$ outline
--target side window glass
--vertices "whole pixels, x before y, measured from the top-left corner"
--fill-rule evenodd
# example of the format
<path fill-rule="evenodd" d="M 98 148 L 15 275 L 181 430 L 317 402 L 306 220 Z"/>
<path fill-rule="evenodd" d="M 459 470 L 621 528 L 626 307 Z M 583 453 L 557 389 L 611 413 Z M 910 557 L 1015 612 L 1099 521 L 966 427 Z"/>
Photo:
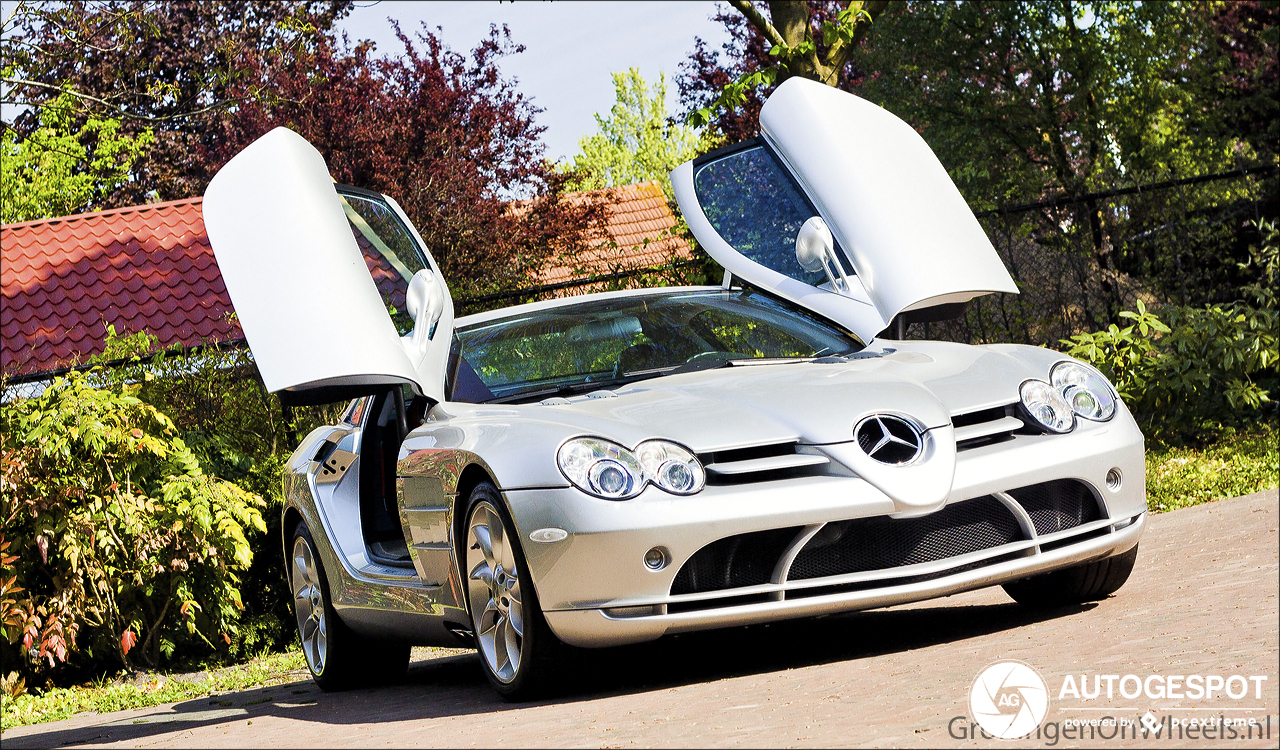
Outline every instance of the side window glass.
<path fill-rule="evenodd" d="M 694 186 L 700 206 L 712 226 L 725 242 L 747 258 L 769 269 L 814 286 L 827 283 L 823 271 L 809 272 L 800 267 L 795 255 L 795 238 L 804 222 L 818 212 L 772 154 L 762 144 L 731 153 L 697 167 L 694 176 Z M 843 252 L 836 250 L 849 275 L 854 272 L 843 260 Z"/>
<path fill-rule="evenodd" d="M 388 204 L 380 198 L 340 190 L 339 195 L 351 229 L 381 296 L 389 311 L 398 330 L 402 335 L 412 329 L 413 323 L 406 310 L 406 295 L 409 282 L 417 271 L 427 267 L 424 255 L 411 234 Z"/>
<path fill-rule="evenodd" d="M 354 426 L 360 426 L 361 421 L 368 404 L 369 398 L 360 398 L 351 402 L 341 418 L 341 421 Z"/>

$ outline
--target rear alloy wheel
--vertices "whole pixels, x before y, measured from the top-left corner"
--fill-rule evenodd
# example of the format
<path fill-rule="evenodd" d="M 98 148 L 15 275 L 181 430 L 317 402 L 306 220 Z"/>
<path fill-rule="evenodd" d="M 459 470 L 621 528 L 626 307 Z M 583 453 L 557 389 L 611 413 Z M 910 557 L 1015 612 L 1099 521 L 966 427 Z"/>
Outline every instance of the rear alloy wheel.
<path fill-rule="evenodd" d="M 514 529 L 495 487 L 483 482 L 472 491 L 467 517 L 465 562 L 467 573 L 468 600 L 476 643 L 486 675 L 497 691 L 507 700 L 523 700 L 534 696 L 548 684 L 561 645 L 545 622 Z"/>
<path fill-rule="evenodd" d="M 349 629 L 337 616 L 332 606 L 327 579 L 313 539 L 305 523 L 299 523 L 294 532 L 290 569 L 290 579 L 294 606 L 304 657 L 316 683 L 324 690 L 342 690 L 364 685 L 391 681 L 405 675 L 410 657 L 410 645 L 374 640 L 360 636 Z"/>
<path fill-rule="evenodd" d="M 1051 607 L 1105 599 L 1123 586 L 1132 572 L 1138 553 L 1138 548 L 1136 544 L 1132 549 L 1118 555 L 1101 560 L 1016 581 L 1002 585 L 1007 594 L 1021 605 L 1032 607 Z"/>

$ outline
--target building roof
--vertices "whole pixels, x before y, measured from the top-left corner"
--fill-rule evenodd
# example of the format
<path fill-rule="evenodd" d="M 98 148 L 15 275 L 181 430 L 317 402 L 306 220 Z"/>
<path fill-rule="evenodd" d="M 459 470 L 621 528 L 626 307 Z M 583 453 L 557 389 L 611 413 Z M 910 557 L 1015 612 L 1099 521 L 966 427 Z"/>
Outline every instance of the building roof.
<path fill-rule="evenodd" d="M 0 253 L 3 259 L 0 370 L 9 376 L 29 375 L 78 364 L 103 351 L 107 325 L 113 325 L 120 336 L 144 330 L 158 338 L 162 347 L 238 339 L 244 335 L 232 316 L 233 309 L 207 238 L 201 211 L 202 198 L 183 200 L 7 225 L 0 228 Z M 668 233 L 676 223 L 658 183 L 651 182 L 571 195 L 571 201 L 608 201 L 607 235 L 572 259 L 550 266 L 536 281 L 545 284 L 630 268 L 654 266 L 691 256 L 687 242 Z M 404 281 L 360 236 L 356 236 L 377 285 L 399 309 L 403 309 Z"/>
<path fill-rule="evenodd" d="M 0 228 L 0 249 L 3 261 L 0 369 L 10 376 L 46 371 L 80 362 L 103 351 L 106 327 L 112 323 L 120 335 L 145 330 L 158 337 L 162 345 L 194 345 L 206 340 L 226 340 L 242 337 L 239 327 L 230 317 L 232 307 L 206 236 L 200 208 L 202 200 L 198 198 L 7 225 Z"/>
<path fill-rule="evenodd" d="M 568 199 L 578 202 L 605 202 L 607 212 L 606 235 L 592 242 L 588 248 L 569 257 L 562 257 L 545 268 L 538 276 L 538 283 L 551 284 L 589 276 L 639 268 L 652 267 L 690 258 L 693 252 L 685 239 L 674 232 L 676 219 L 660 186 L 655 180 L 640 183 L 572 194 Z"/>

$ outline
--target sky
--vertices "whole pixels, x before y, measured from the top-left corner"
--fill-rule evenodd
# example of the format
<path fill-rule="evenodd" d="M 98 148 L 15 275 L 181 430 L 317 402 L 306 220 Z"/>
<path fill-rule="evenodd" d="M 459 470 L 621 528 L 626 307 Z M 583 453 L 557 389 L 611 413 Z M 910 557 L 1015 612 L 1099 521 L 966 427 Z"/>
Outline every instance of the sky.
<path fill-rule="evenodd" d="M 508 24 L 514 41 L 527 47 L 525 52 L 500 59 L 502 75 L 518 80 L 519 90 L 544 110 L 536 121 L 547 128 L 542 137 L 551 160 L 570 159 L 578 152 L 578 140 L 597 131 L 594 114 L 607 114 L 616 100 L 611 73 L 636 67 L 650 85 L 664 72 L 668 83 L 668 111 L 679 111 L 675 77 L 679 65 L 693 49 L 695 36 L 700 36 L 715 50 L 728 39 L 722 25 L 710 21 L 715 12 L 715 2 L 602 2 L 527 0 L 500 3 L 491 1 L 461 2 L 361 2 L 339 25 L 353 40 L 373 40 L 381 54 L 398 54 L 402 49 L 387 18 L 395 18 L 411 37 L 424 21 L 454 51 L 468 53 L 488 32 L 490 24 Z"/>

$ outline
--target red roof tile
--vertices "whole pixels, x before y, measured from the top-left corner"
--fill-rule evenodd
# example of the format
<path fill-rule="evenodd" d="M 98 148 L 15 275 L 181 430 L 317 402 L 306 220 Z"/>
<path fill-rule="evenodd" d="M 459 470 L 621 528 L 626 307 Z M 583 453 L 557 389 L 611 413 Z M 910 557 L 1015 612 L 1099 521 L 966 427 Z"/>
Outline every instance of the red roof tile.
<path fill-rule="evenodd" d="M 238 325 L 229 318 L 233 310 L 206 236 L 201 211 L 201 198 L 184 200 L 8 225 L 0 227 L 0 252 L 3 262 L 0 367 L 10 376 L 41 372 L 80 362 L 103 351 L 106 326 L 112 323 L 121 335 L 144 330 L 158 337 L 162 345 L 196 345 L 205 340 L 229 340 L 243 336 Z"/>
<path fill-rule="evenodd" d="M 569 196 L 570 200 L 606 203 L 607 217 L 606 224 L 607 236 L 592 243 L 591 247 L 572 256 L 554 259 L 538 276 L 537 283 L 550 284 L 593 275 L 662 265 L 691 257 L 691 248 L 683 238 L 673 233 L 676 221 L 659 184 L 655 180 L 619 187 L 583 192 Z"/>
<path fill-rule="evenodd" d="M 242 336 L 206 234 L 201 211 L 202 198 L 183 200 L 0 226 L 0 284 L 2 288 L 0 370 L 11 376 L 43 372 L 81 362 L 103 351 L 107 324 L 113 324 L 121 336 L 144 330 L 158 338 L 162 346 L 231 340 Z M 571 200 L 608 202 L 607 236 L 572 258 L 560 258 L 538 276 L 537 283 L 554 283 L 593 274 L 660 265 L 691 256 L 689 244 L 669 231 L 677 223 L 657 182 L 573 194 Z M 376 284 L 398 309 L 404 309 L 404 282 L 386 261 L 356 234 Z"/>

